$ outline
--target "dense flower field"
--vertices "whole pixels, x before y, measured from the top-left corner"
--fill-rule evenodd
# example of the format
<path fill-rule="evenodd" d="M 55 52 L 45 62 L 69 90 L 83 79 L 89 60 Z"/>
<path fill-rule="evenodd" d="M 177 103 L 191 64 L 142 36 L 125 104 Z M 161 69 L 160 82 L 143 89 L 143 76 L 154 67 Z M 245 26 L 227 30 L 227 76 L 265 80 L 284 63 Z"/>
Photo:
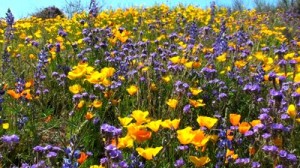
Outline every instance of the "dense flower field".
<path fill-rule="evenodd" d="M 0 167 L 62 167 L 66 168 L 85 167 L 97 168 L 106 167 L 134 168 L 139 167 L 264 167 L 295 167 L 299 166 L 300 144 L 300 58 L 299 53 L 300 39 L 299 15 L 281 11 L 261 13 L 251 10 L 234 12 L 214 5 L 207 9 L 203 9 L 193 6 L 178 6 L 173 8 L 163 5 L 146 8 L 133 8 L 99 11 L 93 0 L 88 13 L 77 13 L 70 19 L 58 17 L 44 20 L 32 17 L 15 21 L 12 13 L 8 9 L 5 19 L 0 21 L 1 74 L 0 83 Z"/>

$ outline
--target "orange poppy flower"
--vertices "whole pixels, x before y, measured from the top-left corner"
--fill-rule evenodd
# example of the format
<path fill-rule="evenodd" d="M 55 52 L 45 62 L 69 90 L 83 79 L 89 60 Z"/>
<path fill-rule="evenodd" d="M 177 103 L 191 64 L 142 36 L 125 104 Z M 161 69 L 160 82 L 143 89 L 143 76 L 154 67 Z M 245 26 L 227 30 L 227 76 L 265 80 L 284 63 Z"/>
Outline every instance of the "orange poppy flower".
<path fill-rule="evenodd" d="M 95 115 L 91 112 L 87 112 L 85 116 L 85 117 L 87 120 L 91 120 L 94 116 Z"/>
<path fill-rule="evenodd" d="M 251 125 L 247 122 L 242 122 L 239 126 L 239 131 L 241 134 L 245 134 L 251 127 Z"/>
<path fill-rule="evenodd" d="M 51 115 L 47 116 L 45 119 L 45 123 L 47 123 L 51 121 L 52 117 Z"/>
<path fill-rule="evenodd" d="M 209 141 L 210 137 L 205 135 L 204 131 L 203 131 L 199 129 L 194 131 L 194 135 L 195 135 L 191 143 L 197 147 L 201 147 L 205 146 L 208 141 Z"/>
<path fill-rule="evenodd" d="M 240 124 L 240 121 L 241 115 L 237 114 L 230 114 L 229 118 L 230 116 L 230 123 L 234 126 L 236 126 Z"/>
<path fill-rule="evenodd" d="M 138 142 L 142 142 L 147 140 L 151 138 L 152 132 L 142 129 L 135 132 L 135 137 Z"/>
<path fill-rule="evenodd" d="M 194 67 L 192 68 L 199 68 L 201 65 L 202 64 L 198 61 L 195 62 L 194 61 L 192 66 Z"/>
<path fill-rule="evenodd" d="M 231 141 L 233 140 L 234 136 L 233 131 L 229 129 L 228 131 L 227 129 L 227 139 Z"/>
<path fill-rule="evenodd" d="M 7 94 L 8 94 L 15 99 L 19 99 L 21 96 L 18 92 L 17 94 L 14 90 L 7 90 Z"/>
<path fill-rule="evenodd" d="M 256 149 L 252 146 L 250 146 L 249 149 L 249 153 L 250 155 L 254 155 L 256 153 Z"/>
<path fill-rule="evenodd" d="M 272 140 L 274 144 L 278 147 L 282 147 L 283 143 L 283 140 L 281 136 L 277 136 L 272 139 Z"/>
<path fill-rule="evenodd" d="M 21 94 L 21 96 L 26 98 L 28 100 L 32 100 L 32 95 L 30 93 L 30 89 L 25 89 L 27 90 L 23 90 Z"/>
<path fill-rule="evenodd" d="M 88 155 L 86 153 L 82 152 L 80 154 L 80 158 L 78 159 L 77 160 L 78 163 L 81 164 L 88 158 Z"/>

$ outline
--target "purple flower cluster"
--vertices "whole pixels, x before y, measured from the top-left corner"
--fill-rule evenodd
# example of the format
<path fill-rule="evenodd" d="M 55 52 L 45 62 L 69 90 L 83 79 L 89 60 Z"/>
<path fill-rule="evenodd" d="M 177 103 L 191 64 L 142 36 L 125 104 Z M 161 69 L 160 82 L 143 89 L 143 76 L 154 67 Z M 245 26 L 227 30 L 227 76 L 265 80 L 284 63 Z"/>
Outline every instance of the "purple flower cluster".
<path fill-rule="evenodd" d="M 4 135 L 0 137 L 0 139 L 3 143 L 3 144 L 11 149 L 17 144 L 19 143 L 20 139 L 18 135 L 12 134 L 14 135 Z"/>
<path fill-rule="evenodd" d="M 273 145 L 266 145 L 262 147 L 262 150 L 266 153 L 273 156 L 274 157 L 278 156 L 281 163 L 282 164 L 287 166 L 296 165 L 298 163 L 298 159 L 296 155 L 288 152 L 288 151 L 280 149 L 277 147 Z"/>
<path fill-rule="evenodd" d="M 121 128 L 117 128 L 114 126 L 104 123 L 105 124 L 102 124 L 100 128 L 101 132 L 105 138 L 106 139 L 106 143 L 109 144 L 110 144 L 110 143 L 113 139 L 118 137 L 122 134 L 122 130 Z"/>
<path fill-rule="evenodd" d="M 35 146 L 33 149 L 33 151 L 39 153 L 43 153 L 41 154 L 47 153 L 46 156 L 48 158 L 53 158 L 53 157 L 55 158 L 56 157 L 58 152 L 59 152 L 63 150 L 59 147 L 50 145 L 45 145 L 47 146 Z"/>
<path fill-rule="evenodd" d="M 125 160 L 123 160 L 123 155 L 121 150 L 117 149 L 115 145 L 109 144 L 111 145 L 107 145 L 105 148 L 106 157 L 104 157 L 100 159 L 100 163 L 101 165 L 105 165 L 105 167 L 120 168 L 130 168 Z"/>

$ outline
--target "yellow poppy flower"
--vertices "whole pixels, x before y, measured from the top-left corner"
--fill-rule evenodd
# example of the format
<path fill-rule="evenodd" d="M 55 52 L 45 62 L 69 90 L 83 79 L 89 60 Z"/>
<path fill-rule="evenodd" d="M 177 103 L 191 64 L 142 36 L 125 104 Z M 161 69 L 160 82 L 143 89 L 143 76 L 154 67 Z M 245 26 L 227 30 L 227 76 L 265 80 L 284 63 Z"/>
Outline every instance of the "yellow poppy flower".
<path fill-rule="evenodd" d="M 186 128 L 179 130 L 177 130 L 177 138 L 181 144 L 186 145 L 190 143 L 191 143 L 195 136 L 195 135 L 191 127 L 186 127 Z"/>
<path fill-rule="evenodd" d="M 194 107 L 196 108 L 205 106 L 205 102 L 204 104 L 202 99 L 195 100 L 191 99 L 189 99 L 189 103 Z"/>
<path fill-rule="evenodd" d="M 174 64 L 176 64 L 180 63 L 180 59 L 181 61 L 180 56 L 175 56 L 168 59 Z"/>
<path fill-rule="evenodd" d="M 152 121 L 146 124 L 148 125 L 145 125 L 153 131 L 153 132 L 157 132 L 159 130 L 162 120 L 155 120 L 157 121 Z"/>
<path fill-rule="evenodd" d="M 92 168 L 106 168 L 101 165 L 93 165 L 89 167 Z"/>
<path fill-rule="evenodd" d="M 210 158 L 206 156 L 205 157 L 201 157 L 199 158 L 195 156 L 189 156 L 190 161 L 197 167 L 201 167 L 210 162 Z"/>
<path fill-rule="evenodd" d="M 96 100 L 93 101 L 92 105 L 93 107 L 98 108 L 102 107 L 102 103 L 103 105 L 102 101 L 96 99 Z"/>
<path fill-rule="evenodd" d="M 227 55 L 228 54 L 224 53 L 223 54 L 217 57 L 216 58 L 217 61 L 220 62 L 225 62 L 226 61 L 226 57 Z"/>
<path fill-rule="evenodd" d="M 198 124 L 202 127 L 206 127 L 206 128 L 210 129 L 217 123 L 218 119 L 216 118 L 209 117 L 205 116 L 198 116 L 197 120 Z"/>
<path fill-rule="evenodd" d="M 138 87 L 134 85 L 131 85 L 130 87 L 126 89 L 127 91 L 131 96 L 136 94 L 138 90 Z"/>
<path fill-rule="evenodd" d="M 134 143 L 134 142 L 133 138 L 129 135 L 126 135 L 126 136 L 122 138 L 118 138 L 118 141 L 117 148 L 123 149 L 124 148 L 132 148 Z"/>
<path fill-rule="evenodd" d="M 177 107 L 178 101 L 179 100 L 173 99 L 168 99 L 168 101 L 166 102 L 168 106 L 174 109 Z"/>
<path fill-rule="evenodd" d="M 123 117 L 125 118 L 118 117 L 118 119 L 123 127 L 128 125 L 133 119 L 134 118 L 128 117 Z"/>
<path fill-rule="evenodd" d="M 203 90 L 198 88 L 190 87 L 189 90 L 191 91 L 192 95 L 196 96 L 197 95 L 203 91 Z"/>
<path fill-rule="evenodd" d="M 83 107 L 85 103 L 85 101 L 84 100 L 80 100 L 80 101 L 77 106 L 78 109 L 79 107 L 79 109 Z"/>
<path fill-rule="evenodd" d="M 116 70 L 112 67 L 106 67 L 100 70 L 102 71 L 99 72 L 103 73 L 106 77 L 112 77 L 114 74 Z"/>
<path fill-rule="evenodd" d="M 184 65 L 185 67 L 189 69 L 192 68 L 193 68 L 193 66 L 194 62 L 190 61 L 188 63 L 187 61 Z"/>
<path fill-rule="evenodd" d="M 146 122 L 149 122 L 149 118 L 148 120 L 147 117 L 149 114 L 149 112 L 148 111 L 134 110 L 131 115 L 136 121 L 136 124 L 139 125 L 140 125 Z"/>
<path fill-rule="evenodd" d="M 297 114 L 297 112 L 296 107 L 292 104 L 288 106 L 287 113 L 291 118 L 295 118 Z"/>
<path fill-rule="evenodd" d="M 250 122 L 251 126 L 253 127 L 259 124 L 261 124 L 261 121 L 259 120 L 254 120 Z"/>
<path fill-rule="evenodd" d="M 165 119 L 162 123 L 161 121 L 161 126 L 164 128 L 175 129 L 175 131 L 178 127 L 180 122 L 180 119 L 176 119 L 172 120 L 168 119 L 166 121 Z"/>
<path fill-rule="evenodd" d="M 77 84 L 70 86 L 69 87 L 69 91 L 73 93 L 73 94 L 77 94 L 81 92 L 82 92 L 83 89 L 82 89 L 81 85 Z"/>
<path fill-rule="evenodd" d="M 154 148 L 144 148 L 146 149 L 140 148 L 136 148 L 136 150 L 140 156 L 141 156 L 148 160 L 152 160 L 153 158 L 154 157 L 160 152 L 163 147 L 158 147 Z"/>

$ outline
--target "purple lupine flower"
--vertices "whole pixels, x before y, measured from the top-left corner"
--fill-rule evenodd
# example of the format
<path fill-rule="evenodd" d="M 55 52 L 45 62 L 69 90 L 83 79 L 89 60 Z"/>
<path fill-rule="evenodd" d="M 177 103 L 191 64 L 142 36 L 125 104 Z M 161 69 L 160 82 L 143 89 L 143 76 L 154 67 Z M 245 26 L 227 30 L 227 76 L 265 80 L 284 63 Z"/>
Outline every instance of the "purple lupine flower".
<path fill-rule="evenodd" d="M 93 16 L 94 17 L 96 17 L 98 14 L 98 8 L 96 3 L 95 0 L 91 0 L 89 10 L 89 14 Z"/>
<path fill-rule="evenodd" d="M 6 15 L 6 21 L 7 25 L 11 26 L 11 28 L 14 23 L 14 17 L 10 9 L 8 9 Z"/>
<path fill-rule="evenodd" d="M 104 165 L 109 161 L 107 157 L 104 157 L 100 159 L 100 164 L 103 165 Z"/>
<path fill-rule="evenodd" d="M 129 166 L 126 161 L 120 161 L 118 165 L 120 168 L 129 168 Z"/>
<path fill-rule="evenodd" d="M 122 152 L 120 150 L 117 149 L 109 151 L 109 157 L 112 159 L 119 160 L 123 159 Z"/>
<path fill-rule="evenodd" d="M 75 150 L 74 154 L 73 154 L 76 159 L 80 158 L 81 154 L 81 151 L 79 150 Z"/>

